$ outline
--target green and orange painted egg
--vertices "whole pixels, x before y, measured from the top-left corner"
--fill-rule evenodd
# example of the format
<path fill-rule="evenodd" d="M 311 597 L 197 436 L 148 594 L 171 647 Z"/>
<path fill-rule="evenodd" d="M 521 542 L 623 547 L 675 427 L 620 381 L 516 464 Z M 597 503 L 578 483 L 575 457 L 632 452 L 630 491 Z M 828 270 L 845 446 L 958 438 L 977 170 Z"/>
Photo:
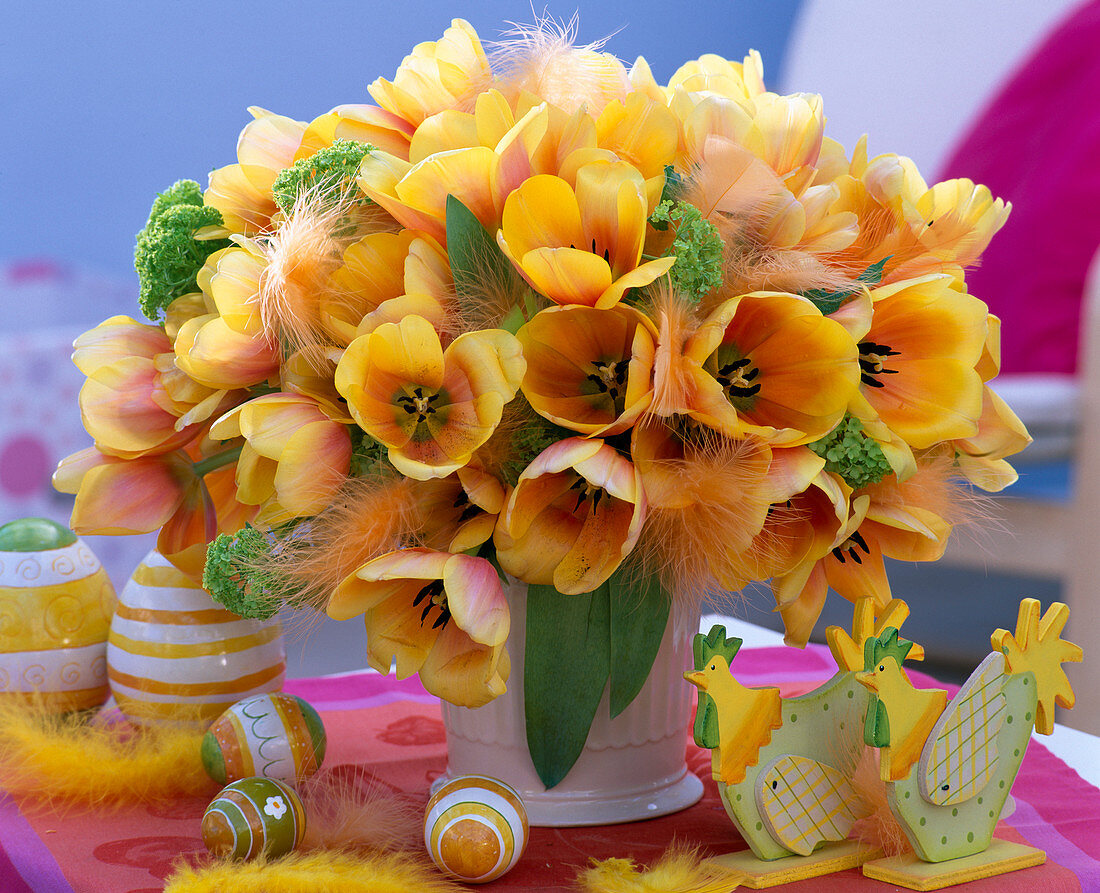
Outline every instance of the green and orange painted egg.
<path fill-rule="evenodd" d="M 528 842 L 529 828 L 526 810 L 517 792 L 503 781 L 488 776 L 467 775 L 454 778 L 444 784 L 432 795 L 426 810 L 424 828 L 425 844 L 428 854 L 437 867 L 450 876 L 466 883 L 479 884 L 495 880 L 513 868 L 523 853 Z"/>
<path fill-rule="evenodd" d="M 283 693 L 269 693 L 243 699 L 224 712 L 211 726 L 203 738 L 201 751 L 204 768 L 213 780 L 221 784 L 252 776 L 274 778 L 292 785 L 316 773 L 324 758 L 327 740 L 321 718 L 311 705 L 299 697 Z"/>
<path fill-rule="evenodd" d="M 51 520 L 40 518 L 22 518 L 0 526 L 0 698 L 32 701 L 47 713 L 67 713 L 96 708 L 105 702 L 109 694 L 106 661 L 108 631 L 116 600 L 114 587 L 99 560 L 71 530 Z"/>
<path fill-rule="evenodd" d="M 206 729 L 222 712 L 245 697 L 280 690 L 285 677 L 285 651 L 279 619 L 264 620 L 244 619 L 220 606 L 197 583 L 170 564 L 164 557 L 154 550 L 145 557 L 121 592 L 111 625 L 107 651 L 107 665 L 111 689 L 122 713 L 133 723 L 145 725 L 168 723 Z"/>
<path fill-rule="evenodd" d="M 291 786 L 274 779 L 253 777 L 236 781 L 223 788 L 206 809 L 201 822 L 201 836 L 206 847 L 214 857 L 251 860 L 263 854 L 273 859 L 294 851 L 304 837 L 306 826 L 305 812 L 299 796 Z"/>

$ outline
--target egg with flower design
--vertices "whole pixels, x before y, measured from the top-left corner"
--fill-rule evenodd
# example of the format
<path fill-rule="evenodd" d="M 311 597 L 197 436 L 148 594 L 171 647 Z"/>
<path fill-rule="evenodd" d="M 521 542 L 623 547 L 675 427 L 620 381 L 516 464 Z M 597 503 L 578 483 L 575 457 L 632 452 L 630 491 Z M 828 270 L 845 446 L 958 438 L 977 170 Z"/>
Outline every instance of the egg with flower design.
<path fill-rule="evenodd" d="M 206 809 L 201 822 L 201 835 L 205 846 L 214 857 L 249 860 L 265 855 L 271 859 L 294 851 L 304 837 L 306 826 L 305 810 L 299 797 L 292 787 L 275 779 L 252 777 L 236 781 L 223 788 Z"/>
<path fill-rule="evenodd" d="M 51 520 L 31 517 L 14 520 L 0 527 L 0 698 L 29 700 L 48 713 L 66 713 L 100 707 L 109 695 L 106 662 L 108 631 L 117 596 L 109 578 L 97 557 L 71 530 Z"/>
<path fill-rule="evenodd" d="M 451 779 L 436 790 L 427 806 L 424 829 L 426 849 L 434 864 L 448 875 L 466 883 L 479 884 L 497 879 L 512 869 L 522 855 L 528 842 L 529 828 L 526 810 L 517 792 L 504 782 L 488 776 L 466 775 Z"/>
<path fill-rule="evenodd" d="M 324 725 L 317 711 L 303 699 L 286 693 L 268 693 L 242 699 L 220 715 L 203 737 L 201 751 L 204 768 L 213 780 L 221 784 L 252 776 L 278 779 L 292 785 L 314 774 L 323 762 L 327 741 Z"/>

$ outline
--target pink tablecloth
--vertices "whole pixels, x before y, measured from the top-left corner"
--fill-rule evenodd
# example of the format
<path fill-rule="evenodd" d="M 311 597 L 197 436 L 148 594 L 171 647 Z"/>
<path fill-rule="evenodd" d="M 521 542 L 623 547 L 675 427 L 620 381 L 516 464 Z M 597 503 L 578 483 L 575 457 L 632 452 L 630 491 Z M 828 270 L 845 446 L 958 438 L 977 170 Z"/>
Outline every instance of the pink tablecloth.
<path fill-rule="evenodd" d="M 198 823 L 207 801 L 197 797 L 153 808 L 143 807 L 107 815 L 72 812 L 61 815 L 24 815 L 12 801 L 0 798 L 0 890 L 4 893 L 84 893 L 150 893 L 161 890 L 175 860 L 186 854 L 203 852 Z M 438 702 L 416 683 L 364 673 L 335 678 L 293 680 L 286 689 L 307 699 L 322 713 L 330 737 L 325 766 L 426 798 L 428 784 L 445 767 L 445 743 Z M 1042 746 L 1041 739 L 1032 741 L 1013 791 L 1017 806 L 1014 815 L 999 824 L 996 835 L 1046 849 L 1046 865 L 955 888 L 968 891 L 1100 891 L 1100 794 Z M 724 813 L 709 774 L 709 754 L 689 743 L 688 764 L 705 782 L 705 794 L 700 804 L 674 815 L 621 826 L 571 829 L 534 829 L 525 857 L 509 875 L 487 888 L 495 891 L 566 890 L 589 857 L 629 856 L 645 864 L 659 856 L 673 839 L 697 843 L 712 854 L 745 847 Z M 829 677 L 834 667 L 826 651 L 813 646 L 803 653 L 781 648 L 747 650 L 737 657 L 738 678 L 747 685 L 779 684 L 789 694 Z M 790 885 L 790 891 L 877 891 L 889 888 L 851 871 Z"/>

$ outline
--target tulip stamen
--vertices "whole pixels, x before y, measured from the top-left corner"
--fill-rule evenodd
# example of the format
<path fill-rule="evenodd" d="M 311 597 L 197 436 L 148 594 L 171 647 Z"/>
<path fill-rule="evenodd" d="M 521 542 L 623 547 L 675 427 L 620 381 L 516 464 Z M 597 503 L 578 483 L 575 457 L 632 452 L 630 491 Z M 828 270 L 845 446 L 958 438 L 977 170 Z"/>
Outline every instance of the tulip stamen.
<path fill-rule="evenodd" d="M 404 395 L 398 396 L 396 402 L 400 404 L 407 414 L 416 414 L 418 424 L 426 421 L 428 415 L 436 413 L 436 408 L 432 405 L 439 397 L 439 393 L 423 394 L 423 388 L 418 386 L 413 390 L 413 396 Z"/>
<path fill-rule="evenodd" d="M 577 502 L 573 510 L 574 515 L 586 501 L 591 500 L 591 512 L 595 512 L 601 499 L 604 495 L 603 489 L 593 485 L 583 478 L 580 478 L 572 484 L 570 489 L 575 489 L 579 491 Z"/>
<path fill-rule="evenodd" d="M 753 366 L 750 358 L 745 357 L 726 364 L 719 368 L 716 379 L 730 397 L 746 398 L 755 396 L 761 389 L 760 383 L 755 381 L 761 372 L 757 367 Z"/>
<path fill-rule="evenodd" d="M 453 502 L 453 507 L 457 509 L 461 509 L 458 521 L 460 524 L 465 522 L 476 516 L 479 511 L 479 507 L 470 502 L 467 494 L 463 489 Z"/>
<path fill-rule="evenodd" d="M 436 580 L 429 583 L 420 589 L 413 602 L 413 607 L 418 607 L 421 603 L 426 601 L 420 619 L 422 626 L 429 614 L 433 609 L 438 608 L 440 613 L 432 625 L 433 629 L 445 627 L 451 618 L 443 582 L 442 580 Z"/>
<path fill-rule="evenodd" d="M 885 368 L 886 357 L 899 355 L 899 351 L 894 350 L 888 346 L 868 341 L 858 343 L 860 353 L 859 364 L 861 371 L 861 382 L 869 386 L 879 388 L 883 387 L 884 383 L 878 380 L 876 376 L 886 374 L 896 374 L 899 370 Z"/>
<path fill-rule="evenodd" d="M 851 558 L 857 565 L 862 565 L 862 559 L 859 553 L 861 551 L 865 554 L 870 554 L 870 550 L 865 540 L 857 530 L 851 534 L 846 541 L 831 551 L 833 555 L 839 562 L 845 563 L 846 559 Z"/>
<path fill-rule="evenodd" d="M 618 399 L 625 383 L 630 360 L 621 360 L 616 362 L 608 361 L 596 361 L 591 364 L 596 371 L 587 375 L 586 379 L 592 381 L 600 393 L 606 393 L 614 400 Z"/>

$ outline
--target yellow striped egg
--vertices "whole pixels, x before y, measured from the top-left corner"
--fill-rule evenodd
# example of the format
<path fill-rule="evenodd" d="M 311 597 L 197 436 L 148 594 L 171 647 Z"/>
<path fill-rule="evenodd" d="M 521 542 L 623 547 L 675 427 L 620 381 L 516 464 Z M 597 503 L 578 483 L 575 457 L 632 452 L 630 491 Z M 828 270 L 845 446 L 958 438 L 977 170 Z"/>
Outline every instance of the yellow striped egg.
<path fill-rule="evenodd" d="M 204 727 L 241 698 L 281 689 L 285 676 L 285 653 L 280 622 L 243 619 L 214 602 L 206 591 L 153 550 L 144 559 L 122 591 L 110 629 L 106 660 L 111 689 L 122 712 L 136 724 L 189 723 Z"/>
<path fill-rule="evenodd" d="M 432 861 L 445 873 L 466 883 L 484 883 L 497 879 L 513 868 L 523 853 L 528 842 L 529 830 L 526 810 L 517 792 L 504 782 L 487 776 L 467 775 L 453 778 L 437 790 L 428 803 L 425 819 L 425 845 Z"/>
<path fill-rule="evenodd" d="M 260 778 L 246 778 L 227 785 L 210 804 L 204 813 L 201 825 L 201 836 L 206 847 L 216 858 L 253 859 L 263 854 L 270 858 L 277 858 L 294 850 L 305 836 L 306 816 L 301 800 L 292 787 L 274 779 Z"/>
<path fill-rule="evenodd" d="M 215 720 L 203 738 L 201 751 L 204 768 L 213 780 L 221 784 L 252 776 L 274 778 L 293 785 L 316 772 L 323 760 L 326 747 L 326 735 L 320 716 L 305 700 L 282 692 L 253 696 L 236 703 Z"/>
<path fill-rule="evenodd" d="M 49 713 L 65 713 L 99 707 L 109 696 L 106 662 L 108 629 L 115 602 L 115 590 L 97 557 L 70 530 L 55 522 L 40 518 L 24 518 L 0 526 L 0 697 L 34 701 Z"/>

